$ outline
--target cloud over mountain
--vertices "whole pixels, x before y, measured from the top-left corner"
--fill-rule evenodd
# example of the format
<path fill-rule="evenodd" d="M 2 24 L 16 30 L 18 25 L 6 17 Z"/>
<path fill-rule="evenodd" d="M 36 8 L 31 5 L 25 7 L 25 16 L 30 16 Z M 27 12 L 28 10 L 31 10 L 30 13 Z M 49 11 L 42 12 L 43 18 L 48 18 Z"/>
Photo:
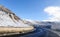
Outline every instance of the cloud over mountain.
<path fill-rule="evenodd" d="M 60 21 L 60 7 L 54 6 L 49 6 L 51 7 L 47 7 L 43 10 L 49 15 L 48 20 L 49 21 Z"/>

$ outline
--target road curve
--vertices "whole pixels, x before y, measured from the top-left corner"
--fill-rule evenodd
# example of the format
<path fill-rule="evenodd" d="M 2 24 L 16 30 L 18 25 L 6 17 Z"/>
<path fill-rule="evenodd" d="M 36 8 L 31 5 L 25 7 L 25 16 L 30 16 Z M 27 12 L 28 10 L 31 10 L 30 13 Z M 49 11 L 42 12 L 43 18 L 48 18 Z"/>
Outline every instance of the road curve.
<path fill-rule="evenodd" d="M 20 34 L 8 36 L 2 36 L 5 37 L 44 37 L 46 32 L 45 29 L 44 29 L 37 27 L 36 26 L 35 31 L 28 33 L 24 34 Z"/>
<path fill-rule="evenodd" d="M 20 34 L 8 36 L 3 36 L 6 37 L 60 37 L 58 35 L 49 30 L 48 30 L 45 28 L 36 27 L 35 29 L 37 29 L 35 31 L 28 33 L 24 34 Z"/>

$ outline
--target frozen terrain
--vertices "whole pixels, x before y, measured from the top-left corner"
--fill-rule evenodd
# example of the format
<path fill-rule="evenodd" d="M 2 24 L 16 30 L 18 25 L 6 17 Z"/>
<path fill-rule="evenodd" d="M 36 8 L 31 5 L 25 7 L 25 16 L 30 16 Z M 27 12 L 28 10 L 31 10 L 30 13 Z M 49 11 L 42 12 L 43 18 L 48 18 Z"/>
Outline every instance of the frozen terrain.
<path fill-rule="evenodd" d="M 21 19 L 16 16 L 16 15 L 6 8 L 2 6 L 0 6 L 0 26 L 6 26 L 19 27 L 31 27 L 28 25 L 23 23 Z"/>

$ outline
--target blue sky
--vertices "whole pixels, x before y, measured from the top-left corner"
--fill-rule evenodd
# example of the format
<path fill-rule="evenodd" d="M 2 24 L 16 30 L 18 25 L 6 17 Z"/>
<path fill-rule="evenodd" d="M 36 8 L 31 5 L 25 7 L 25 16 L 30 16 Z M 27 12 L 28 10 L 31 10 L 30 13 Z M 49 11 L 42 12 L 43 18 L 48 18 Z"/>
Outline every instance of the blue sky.
<path fill-rule="evenodd" d="M 0 4 L 3 5 L 9 9 L 13 12 L 18 16 L 21 18 L 25 19 L 38 20 L 47 20 L 49 16 L 48 14 L 44 12 L 44 10 L 46 7 L 53 6 L 60 6 L 60 0 L 0 0 Z"/>

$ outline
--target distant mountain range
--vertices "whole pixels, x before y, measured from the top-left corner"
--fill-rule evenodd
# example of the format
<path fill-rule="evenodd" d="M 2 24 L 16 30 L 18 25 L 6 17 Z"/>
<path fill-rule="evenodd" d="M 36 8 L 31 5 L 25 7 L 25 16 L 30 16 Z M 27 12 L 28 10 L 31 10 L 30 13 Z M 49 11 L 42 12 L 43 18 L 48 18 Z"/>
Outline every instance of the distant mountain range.
<path fill-rule="evenodd" d="M 51 26 L 51 29 L 59 29 L 60 31 L 60 22 L 55 22 L 57 21 L 52 22 L 48 21 L 39 21 L 27 20 L 23 20 L 24 23 L 29 25 L 36 26 Z"/>

